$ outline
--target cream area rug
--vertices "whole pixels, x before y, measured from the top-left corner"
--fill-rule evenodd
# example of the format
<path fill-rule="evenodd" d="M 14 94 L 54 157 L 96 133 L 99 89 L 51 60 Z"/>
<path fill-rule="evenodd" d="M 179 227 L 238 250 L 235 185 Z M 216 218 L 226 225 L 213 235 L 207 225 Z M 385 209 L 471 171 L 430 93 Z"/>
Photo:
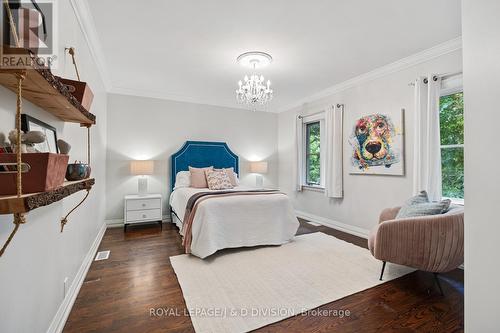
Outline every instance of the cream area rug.
<path fill-rule="evenodd" d="M 190 255 L 171 256 L 170 260 L 179 281 L 193 325 L 197 333 L 206 332 L 228 333 L 245 332 L 303 313 L 322 305 L 375 286 L 413 271 L 409 268 L 388 263 L 385 270 L 383 282 L 379 280 L 382 263 L 371 256 L 368 250 L 319 232 L 296 236 L 292 242 L 279 246 L 226 250 L 203 260 Z"/>

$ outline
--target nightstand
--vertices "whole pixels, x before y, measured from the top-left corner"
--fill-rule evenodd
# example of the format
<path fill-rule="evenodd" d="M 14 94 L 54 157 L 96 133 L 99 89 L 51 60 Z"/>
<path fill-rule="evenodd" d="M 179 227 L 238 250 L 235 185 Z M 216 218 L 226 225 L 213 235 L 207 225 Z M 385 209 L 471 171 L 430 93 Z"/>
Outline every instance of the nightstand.
<path fill-rule="evenodd" d="M 161 194 L 148 194 L 146 195 L 127 195 L 124 199 L 125 203 L 124 212 L 124 229 L 126 232 L 127 225 L 148 222 L 158 222 L 162 228 L 162 198 Z"/>

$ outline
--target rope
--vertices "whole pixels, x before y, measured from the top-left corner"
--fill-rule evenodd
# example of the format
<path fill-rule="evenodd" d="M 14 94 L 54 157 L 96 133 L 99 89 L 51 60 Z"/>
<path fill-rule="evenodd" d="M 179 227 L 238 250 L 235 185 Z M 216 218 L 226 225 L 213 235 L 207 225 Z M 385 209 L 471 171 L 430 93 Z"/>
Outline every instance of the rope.
<path fill-rule="evenodd" d="M 70 210 L 66 216 L 61 219 L 61 233 L 63 232 L 64 228 L 64 227 L 68 222 L 67 218 L 68 219 L 69 215 L 79 207 L 86 200 L 90 193 L 90 188 L 87 189 L 87 193 L 85 196 L 74 208 Z M 91 144 L 90 137 L 91 139 L 90 130 L 90 126 L 88 126 L 87 129 L 87 137 L 88 141 L 87 148 L 87 163 L 90 168 L 91 158 Z"/>
<path fill-rule="evenodd" d="M 18 48 L 20 47 L 20 44 L 19 39 L 17 34 L 17 30 L 15 26 L 11 10 L 9 5 L 8 0 L 4 0 L 4 3 L 8 17 L 9 22 L 10 26 L 10 29 L 12 33 L 15 43 Z"/>
<path fill-rule="evenodd" d="M 26 223 L 26 220 L 24 215 L 19 213 L 15 213 L 17 214 L 14 214 L 14 219 L 13 224 L 14 222 L 15 226 L 13 230 L 4 244 L 0 251 L 0 257 L 3 255 L 6 249 L 17 232 L 19 228 L 20 224 L 22 224 Z"/>
<path fill-rule="evenodd" d="M 21 122 L 22 100 L 22 83 L 25 78 L 24 74 L 20 73 L 16 74 L 17 80 L 17 96 L 16 119 L 16 123 L 17 139 L 16 137 L 17 142 L 16 146 L 17 170 L 17 197 L 21 197 L 22 193 L 22 152 L 21 145 L 22 147 L 21 138 Z"/>
<path fill-rule="evenodd" d="M 74 211 L 86 200 L 90 193 L 90 189 L 87 189 L 87 193 L 81 202 L 78 204 L 72 209 L 71 209 L 65 217 L 61 219 L 61 234 L 63 231 L 64 227 L 68 222 L 67 218 L 68 218 L 70 214 Z"/>
<path fill-rule="evenodd" d="M 90 140 L 91 140 L 90 130 L 90 126 L 88 126 L 87 129 L 88 142 L 87 149 L 87 163 L 90 168 L 91 160 L 91 144 Z"/>
<path fill-rule="evenodd" d="M 22 166 L 21 131 L 21 122 L 22 100 L 22 83 L 25 78 L 25 73 L 16 73 L 17 83 L 16 123 L 17 138 L 16 149 L 16 159 L 17 171 L 16 184 L 17 196 L 18 198 L 22 196 Z M 4 244 L 0 251 L 0 257 L 1 257 L 10 243 L 14 236 L 17 232 L 19 228 L 20 224 L 26 223 L 26 219 L 23 213 L 15 213 L 13 222 L 15 226 L 13 230 Z"/>
<path fill-rule="evenodd" d="M 80 81 L 81 81 L 80 77 L 79 72 L 75 58 L 75 49 L 73 47 L 69 47 L 68 49 L 67 47 L 68 52 L 72 57 L 73 64 L 75 68 L 76 74 L 79 82 Z"/>

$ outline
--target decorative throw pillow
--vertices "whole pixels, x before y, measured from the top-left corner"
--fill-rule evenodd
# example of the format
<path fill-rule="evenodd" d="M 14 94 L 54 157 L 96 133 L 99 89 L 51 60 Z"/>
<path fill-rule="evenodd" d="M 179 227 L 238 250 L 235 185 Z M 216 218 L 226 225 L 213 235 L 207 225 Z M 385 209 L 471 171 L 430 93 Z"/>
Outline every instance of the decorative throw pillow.
<path fill-rule="evenodd" d="M 208 186 L 205 171 L 212 170 L 213 170 L 213 166 L 208 167 L 204 168 L 196 168 L 189 166 L 190 178 L 191 183 L 191 187 L 198 188 L 207 188 Z"/>
<path fill-rule="evenodd" d="M 181 171 L 177 173 L 176 178 L 174 189 L 174 190 L 180 188 L 190 187 L 191 182 L 190 179 L 190 171 Z"/>
<path fill-rule="evenodd" d="M 402 216 L 406 216 L 407 212 L 408 209 L 412 206 L 418 204 L 424 203 L 428 203 L 429 202 L 428 195 L 426 191 L 421 191 L 420 193 L 415 196 L 408 199 L 402 206 L 396 217 L 396 218 L 400 218 Z"/>
<path fill-rule="evenodd" d="M 422 191 L 417 195 L 407 200 L 398 213 L 395 219 L 407 218 L 412 217 L 443 214 L 448 211 L 452 200 L 446 199 L 439 202 L 429 202 L 428 196 L 426 191 Z"/>
<path fill-rule="evenodd" d="M 233 188 L 233 185 L 232 185 L 229 177 L 227 172 L 224 170 L 218 170 L 220 171 L 212 170 L 205 170 L 208 187 L 211 190 L 216 190 L 229 189 Z"/>
<path fill-rule="evenodd" d="M 231 168 L 215 169 L 213 170 L 216 171 L 225 171 L 228 175 L 231 183 L 233 187 L 238 186 L 238 175 L 234 172 L 234 168 L 232 166 Z"/>

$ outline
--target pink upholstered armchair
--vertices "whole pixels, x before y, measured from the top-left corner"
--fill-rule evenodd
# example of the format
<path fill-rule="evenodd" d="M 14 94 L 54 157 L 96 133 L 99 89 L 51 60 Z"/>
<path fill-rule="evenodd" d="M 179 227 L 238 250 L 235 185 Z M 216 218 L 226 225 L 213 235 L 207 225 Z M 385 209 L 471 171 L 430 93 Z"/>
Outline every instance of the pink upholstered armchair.
<path fill-rule="evenodd" d="M 378 225 L 371 232 L 368 242 L 369 248 L 373 256 L 383 262 L 380 280 L 382 279 L 386 261 L 399 264 L 434 273 L 439 287 L 442 293 L 441 287 L 437 278 L 437 273 L 450 271 L 463 264 L 464 250 L 464 209 L 460 206 L 452 206 L 446 214 L 407 218 L 395 220 L 400 207 L 386 209 L 381 212 Z"/>

